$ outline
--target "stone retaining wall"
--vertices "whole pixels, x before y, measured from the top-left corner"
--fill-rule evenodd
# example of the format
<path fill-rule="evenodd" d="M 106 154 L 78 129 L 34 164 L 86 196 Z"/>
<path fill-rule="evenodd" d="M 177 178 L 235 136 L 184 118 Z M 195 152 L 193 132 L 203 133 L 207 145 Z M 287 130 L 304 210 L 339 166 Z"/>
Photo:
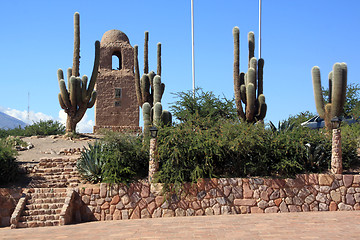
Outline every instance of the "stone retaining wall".
<path fill-rule="evenodd" d="M 10 218 L 14 210 L 19 199 L 21 198 L 22 194 L 22 189 L 20 188 L 15 188 L 11 189 L 5 188 L 0 188 L 0 227 L 3 227 L 10 226 Z"/>
<path fill-rule="evenodd" d="M 299 175 L 294 179 L 239 178 L 204 179 L 195 184 L 186 184 L 183 190 L 176 195 L 169 196 L 165 198 L 161 192 L 161 184 L 150 185 L 145 182 L 134 183 L 129 186 L 121 185 L 109 185 L 102 183 L 99 187 L 77 189 L 84 204 L 81 210 L 82 218 L 92 220 L 111 220 L 164 217 L 181 216 L 208 215 L 233 214 L 313 211 L 360 210 L 360 175 L 340 175 L 310 174 L 308 175 Z"/>

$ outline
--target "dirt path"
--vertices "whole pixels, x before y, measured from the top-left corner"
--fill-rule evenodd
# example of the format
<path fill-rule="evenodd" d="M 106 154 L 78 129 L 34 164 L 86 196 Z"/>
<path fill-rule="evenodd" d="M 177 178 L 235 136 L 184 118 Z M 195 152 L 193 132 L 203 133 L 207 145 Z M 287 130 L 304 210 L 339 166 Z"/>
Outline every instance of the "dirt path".
<path fill-rule="evenodd" d="M 89 143 L 94 143 L 98 137 L 89 135 L 78 139 L 73 139 L 65 138 L 62 136 L 53 135 L 55 136 L 39 136 L 25 137 L 21 139 L 26 142 L 31 143 L 34 147 L 28 150 L 20 151 L 18 153 L 17 160 L 21 163 L 37 163 L 40 158 L 47 157 L 56 157 L 60 155 L 64 155 L 65 150 L 74 149 L 81 149 L 85 146 L 87 147 Z"/>

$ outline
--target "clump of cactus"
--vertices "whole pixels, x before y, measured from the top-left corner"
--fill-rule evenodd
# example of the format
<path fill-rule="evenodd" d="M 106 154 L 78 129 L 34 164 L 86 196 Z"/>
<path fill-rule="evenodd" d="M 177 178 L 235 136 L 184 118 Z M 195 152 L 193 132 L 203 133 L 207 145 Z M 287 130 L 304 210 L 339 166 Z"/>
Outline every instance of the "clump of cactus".
<path fill-rule="evenodd" d="M 263 120 L 266 116 L 267 106 L 265 102 L 265 97 L 263 93 L 263 73 L 264 61 L 261 57 L 258 61 L 254 56 L 255 44 L 254 32 L 249 32 L 248 37 L 249 54 L 248 63 L 248 68 L 247 73 L 241 72 L 240 74 L 240 61 L 239 57 L 240 53 L 239 46 L 239 30 L 238 26 L 233 28 L 234 46 L 234 70 L 233 74 L 234 82 L 234 87 L 235 99 L 238 116 L 241 121 L 246 121 L 252 123 L 258 122 Z M 242 103 L 246 104 L 245 105 L 245 109 L 243 108 Z"/>
<path fill-rule="evenodd" d="M 316 108 L 319 116 L 325 120 L 325 125 L 327 129 L 331 129 L 331 119 L 335 117 L 340 117 L 343 113 L 343 109 L 346 98 L 347 74 L 347 67 L 346 63 L 335 63 L 333 66 L 333 70 L 328 74 L 329 82 L 329 100 L 326 105 L 323 97 L 321 84 L 320 69 L 317 65 L 312 68 L 312 77 L 314 93 Z"/>
<path fill-rule="evenodd" d="M 144 72 L 140 80 L 140 76 L 138 58 L 138 45 L 134 45 L 134 56 L 135 78 L 135 85 L 137 98 L 139 106 L 142 108 L 144 125 L 144 135 L 147 136 L 149 135 L 149 130 L 150 126 L 159 126 L 162 124 L 171 125 L 172 121 L 172 116 L 170 112 L 162 109 L 161 101 L 165 88 L 165 84 L 161 82 L 161 43 L 157 43 L 157 74 L 153 71 L 149 72 L 148 61 L 148 46 L 149 34 L 146 30 L 145 34 L 144 47 Z"/>
<path fill-rule="evenodd" d="M 97 78 L 100 54 L 100 41 L 95 41 L 95 57 L 93 69 L 89 84 L 88 83 L 88 78 L 85 74 L 81 79 L 79 71 L 80 47 L 80 38 L 79 15 L 77 11 L 74 15 L 74 46 L 73 67 L 67 70 L 67 83 L 68 88 L 67 90 L 62 69 L 58 69 L 57 73 L 60 91 L 58 95 L 60 106 L 67 113 L 66 132 L 69 133 L 75 132 L 77 123 L 82 119 L 87 109 L 94 106 L 96 99 L 96 91 L 94 91 L 95 82 Z"/>

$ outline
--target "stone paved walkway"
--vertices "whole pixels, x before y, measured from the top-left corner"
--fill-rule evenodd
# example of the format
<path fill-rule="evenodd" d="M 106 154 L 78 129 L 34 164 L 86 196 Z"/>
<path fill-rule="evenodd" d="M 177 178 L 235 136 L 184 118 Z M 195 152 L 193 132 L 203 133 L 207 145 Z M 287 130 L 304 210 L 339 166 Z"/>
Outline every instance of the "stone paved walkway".
<path fill-rule="evenodd" d="M 21 229 L 0 228 L 0 239 L 102 239 L 360 239 L 360 211 L 355 212 L 319 212 L 268 214 L 235 215 L 221 216 L 180 217 L 151 219 L 125 220 L 102 222 L 95 222 L 57 227 L 48 227 Z"/>

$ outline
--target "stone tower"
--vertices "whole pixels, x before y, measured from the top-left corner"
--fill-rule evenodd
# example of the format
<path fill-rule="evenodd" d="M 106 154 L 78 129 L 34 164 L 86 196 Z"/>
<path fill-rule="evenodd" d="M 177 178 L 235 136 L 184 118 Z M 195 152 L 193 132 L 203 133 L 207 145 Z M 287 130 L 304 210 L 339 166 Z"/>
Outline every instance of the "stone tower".
<path fill-rule="evenodd" d="M 134 79 L 134 61 L 133 48 L 130 44 L 128 37 L 122 32 L 118 30 L 110 30 L 105 32 L 101 40 L 100 47 L 100 55 L 99 72 L 95 87 L 97 92 L 97 98 L 95 106 L 95 121 L 94 132 L 102 128 L 107 128 L 114 131 L 139 130 L 139 108 L 137 102 Z M 115 62 L 117 66 L 113 66 Z"/>

